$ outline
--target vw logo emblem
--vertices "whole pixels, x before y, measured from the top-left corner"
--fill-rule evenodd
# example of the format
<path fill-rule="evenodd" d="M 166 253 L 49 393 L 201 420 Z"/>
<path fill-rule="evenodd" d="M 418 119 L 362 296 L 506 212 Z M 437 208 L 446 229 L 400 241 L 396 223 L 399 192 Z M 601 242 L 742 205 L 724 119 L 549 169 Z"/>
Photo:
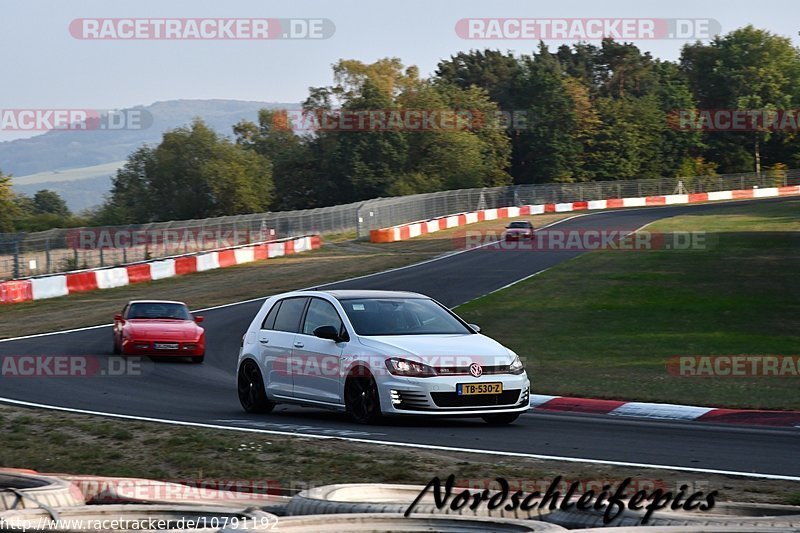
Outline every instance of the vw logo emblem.
<path fill-rule="evenodd" d="M 472 363 L 469 368 L 469 371 L 472 376 L 476 378 L 480 377 L 483 373 L 483 369 L 480 365 L 476 363 Z"/>

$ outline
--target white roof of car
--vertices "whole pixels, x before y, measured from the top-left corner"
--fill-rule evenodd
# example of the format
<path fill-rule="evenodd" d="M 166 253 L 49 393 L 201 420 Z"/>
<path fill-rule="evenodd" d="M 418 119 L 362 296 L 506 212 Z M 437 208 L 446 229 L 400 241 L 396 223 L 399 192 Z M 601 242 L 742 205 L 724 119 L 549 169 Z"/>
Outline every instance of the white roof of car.
<path fill-rule="evenodd" d="M 368 290 L 323 290 L 318 292 L 326 293 L 337 299 L 373 299 L 396 298 L 429 298 L 426 296 L 418 293 L 405 291 Z"/>

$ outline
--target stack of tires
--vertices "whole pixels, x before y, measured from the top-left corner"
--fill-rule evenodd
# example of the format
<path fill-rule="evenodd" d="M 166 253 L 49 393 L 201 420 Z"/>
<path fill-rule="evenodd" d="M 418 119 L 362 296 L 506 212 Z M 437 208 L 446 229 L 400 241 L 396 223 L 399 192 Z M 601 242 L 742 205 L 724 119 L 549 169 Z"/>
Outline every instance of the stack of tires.
<path fill-rule="evenodd" d="M 279 517 L 258 507 L 232 505 L 230 496 L 222 494 L 190 503 L 181 500 L 170 502 L 163 498 L 157 503 L 148 500 L 146 496 L 138 499 L 135 492 L 125 504 L 98 503 L 104 499 L 118 497 L 124 501 L 130 495 L 105 491 L 86 495 L 78 485 L 68 478 L 80 478 L 85 482 L 92 479 L 96 482 L 93 486 L 107 486 L 112 479 L 120 486 L 124 485 L 125 478 L 93 478 L 83 476 L 65 476 L 41 475 L 31 471 L 0 469 L 0 532 L 26 532 L 45 531 L 61 533 L 105 530 L 142 532 L 164 530 L 175 532 L 259 531 L 274 530 Z M 147 480 L 127 480 L 136 483 L 138 487 L 152 487 L 162 482 Z"/>
<path fill-rule="evenodd" d="M 636 532 L 671 533 L 759 532 L 763 531 L 800 533 L 800 506 L 718 503 L 711 512 L 657 512 L 650 517 L 646 525 L 641 525 L 645 513 L 625 511 L 608 525 L 603 522 L 603 511 L 560 511 L 538 510 L 506 512 L 502 507 L 490 512 L 484 504 L 472 512 L 467 505 L 459 511 L 453 511 L 448 507 L 438 510 L 429 492 L 416 506 L 411 517 L 421 515 L 443 519 L 457 519 L 453 514 L 477 520 L 527 524 L 531 527 L 557 526 L 560 530 L 630 533 Z M 422 486 L 373 484 L 340 484 L 320 487 L 301 492 L 288 503 L 287 512 L 291 516 L 308 515 L 310 521 L 323 521 L 317 515 L 347 513 L 341 516 L 353 517 L 355 513 L 388 513 L 397 515 L 404 512 L 422 491 Z M 557 531 L 545 528 L 534 531 Z"/>
<path fill-rule="evenodd" d="M 656 512 L 642 525 L 643 513 L 625 510 L 609 524 L 604 524 L 602 511 L 541 511 L 535 507 L 528 511 L 508 511 L 501 506 L 493 510 L 482 504 L 472 510 L 469 505 L 437 505 L 430 490 L 417 502 L 423 486 L 384 484 L 340 484 L 312 488 L 291 497 L 202 489 L 202 496 L 186 490 L 184 485 L 142 479 L 46 474 L 17 470 L 0 470 L 0 532 L 46 531 L 63 533 L 97 531 L 97 523 L 116 524 L 107 528 L 118 532 L 167 530 L 203 533 L 215 531 L 348 532 L 415 531 L 468 532 L 560 532 L 565 531 L 623 533 L 643 532 L 670 533 L 800 532 L 800 507 L 771 505 L 720 503 L 710 512 Z M 404 513 L 415 500 L 414 509 L 407 518 Z"/>

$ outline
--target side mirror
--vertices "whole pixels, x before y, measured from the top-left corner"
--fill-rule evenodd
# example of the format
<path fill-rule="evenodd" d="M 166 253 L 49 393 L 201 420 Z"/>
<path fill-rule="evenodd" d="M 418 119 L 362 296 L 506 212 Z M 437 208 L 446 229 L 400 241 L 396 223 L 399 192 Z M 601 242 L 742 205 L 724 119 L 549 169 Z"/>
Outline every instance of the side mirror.
<path fill-rule="evenodd" d="M 204 320 L 204 316 L 195 316 L 194 319 L 195 322 L 198 323 L 198 324 L 203 322 Z"/>
<path fill-rule="evenodd" d="M 317 327 L 312 333 L 317 337 L 334 341 L 334 342 L 338 342 L 341 340 L 338 331 L 335 327 L 328 325 Z"/>
<path fill-rule="evenodd" d="M 480 333 L 481 329 L 480 326 L 479 326 L 475 324 L 468 324 L 470 328 L 474 330 L 476 333 Z"/>
<path fill-rule="evenodd" d="M 114 320 L 115 322 L 119 322 L 123 321 L 123 319 L 122 314 L 115 314 L 114 316 Z"/>

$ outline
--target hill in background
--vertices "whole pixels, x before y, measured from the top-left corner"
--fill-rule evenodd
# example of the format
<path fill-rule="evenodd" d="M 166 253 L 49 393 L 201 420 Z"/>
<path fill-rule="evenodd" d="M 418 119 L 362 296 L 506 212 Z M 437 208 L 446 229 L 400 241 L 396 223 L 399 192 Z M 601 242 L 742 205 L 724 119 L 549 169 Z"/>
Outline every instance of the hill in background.
<path fill-rule="evenodd" d="M 144 129 L 72 131 L 52 131 L 33 137 L 0 143 L 0 170 L 14 175 L 13 186 L 16 191 L 29 194 L 41 189 L 51 189 L 62 195 L 73 211 L 99 205 L 110 188 L 111 178 L 128 155 L 145 143 L 158 144 L 164 131 L 189 124 L 196 117 L 202 118 L 211 128 L 224 135 L 232 135 L 232 126 L 243 119 L 256 121 L 259 108 L 297 108 L 298 103 L 276 103 L 214 99 L 210 100 L 180 100 L 157 102 L 148 106 L 136 106 L 128 110 L 139 110 L 152 116 L 152 124 Z"/>

